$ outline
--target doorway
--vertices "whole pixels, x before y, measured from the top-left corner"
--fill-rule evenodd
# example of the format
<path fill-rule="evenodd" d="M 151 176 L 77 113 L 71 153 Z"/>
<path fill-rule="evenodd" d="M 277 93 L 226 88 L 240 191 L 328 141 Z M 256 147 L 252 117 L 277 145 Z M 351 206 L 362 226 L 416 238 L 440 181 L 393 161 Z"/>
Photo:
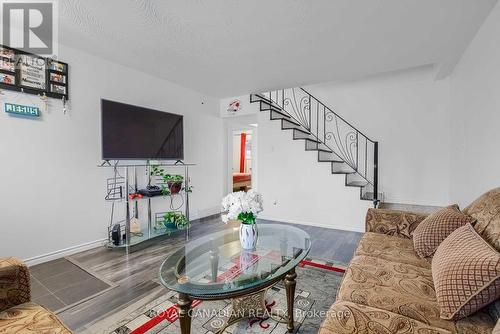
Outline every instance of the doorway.
<path fill-rule="evenodd" d="M 253 144 L 253 130 L 237 130 L 232 132 L 232 191 L 249 191 L 252 187 L 252 182 L 253 156 L 252 152 Z"/>

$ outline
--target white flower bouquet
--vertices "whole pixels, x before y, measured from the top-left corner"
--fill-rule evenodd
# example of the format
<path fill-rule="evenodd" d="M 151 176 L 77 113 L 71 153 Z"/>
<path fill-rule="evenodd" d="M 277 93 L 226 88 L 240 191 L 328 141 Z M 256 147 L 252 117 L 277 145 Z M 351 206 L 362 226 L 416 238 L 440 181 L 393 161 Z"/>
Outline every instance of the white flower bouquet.
<path fill-rule="evenodd" d="M 246 192 L 240 191 L 231 193 L 222 199 L 222 211 L 228 213 L 221 216 L 223 221 L 225 224 L 230 220 L 238 219 L 244 224 L 249 224 L 247 225 L 255 224 L 256 217 L 258 213 L 262 212 L 263 209 L 262 198 L 261 194 L 253 190 Z"/>

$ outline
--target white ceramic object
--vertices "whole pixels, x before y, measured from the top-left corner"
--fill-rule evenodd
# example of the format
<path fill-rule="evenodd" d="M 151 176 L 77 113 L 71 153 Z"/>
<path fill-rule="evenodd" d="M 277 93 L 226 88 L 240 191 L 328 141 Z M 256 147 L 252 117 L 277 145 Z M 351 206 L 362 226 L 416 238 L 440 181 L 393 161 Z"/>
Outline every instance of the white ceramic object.
<path fill-rule="evenodd" d="M 240 239 L 241 247 L 246 250 L 254 250 L 256 246 L 258 237 L 258 233 L 256 224 L 240 224 L 239 235 Z"/>

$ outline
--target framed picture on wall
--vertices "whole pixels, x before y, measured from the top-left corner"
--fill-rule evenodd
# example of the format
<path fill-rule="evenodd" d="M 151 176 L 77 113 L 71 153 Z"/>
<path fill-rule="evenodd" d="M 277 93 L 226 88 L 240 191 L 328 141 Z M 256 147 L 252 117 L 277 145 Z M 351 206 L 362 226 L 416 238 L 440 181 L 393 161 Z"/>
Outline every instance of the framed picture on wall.
<path fill-rule="evenodd" d="M 7 71 L 14 73 L 15 71 L 15 62 L 12 60 L 7 59 L 3 58 L 0 58 L 0 70 Z"/>
<path fill-rule="evenodd" d="M 15 60 L 15 54 L 14 50 L 4 46 L 0 46 L 0 57 L 13 61 Z"/>
<path fill-rule="evenodd" d="M 66 82 L 66 76 L 63 74 L 54 72 L 50 72 L 49 74 L 50 76 L 49 78 L 51 82 L 55 82 L 65 84 Z"/>
<path fill-rule="evenodd" d="M 66 87 L 64 86 L 59 85 L 52 83 L 50 85 L 50 92 L 59 94 L 66 95 Z"/>
<path fill-rule="evenodd" d="M 16 83 L 16 79 L 14 74 L 12 74 L 0 73 L 0 83 L 10 85 L 15 85 Z"/>
<path fill-rule="evenodd" d="M 64 73 L 67 73 L 67 68 L 66 64 L 61 62 L 55 61 L 51 61 L 49 68 L 51 70 Z"/>
<path fill-rule="evenodd" d="M 34 55 L 26 54 L 20 55 L 19 68 L 19 86 L 29 88 L 31 89 L 44 90 L 46 89 L 46 70 L 45 59 Z"/>
<path fill-rule="evenodd" d="M 41 56 L 6 46 L 0 44 L 0 88 L 15 91 L 21 91 L 27 94 L 44 94 L 48 97 L 60 99 L 68 100 L 69 96 L 69 71 L 68 64 L 64 62 L 50 58 L 45 58 Z"/>

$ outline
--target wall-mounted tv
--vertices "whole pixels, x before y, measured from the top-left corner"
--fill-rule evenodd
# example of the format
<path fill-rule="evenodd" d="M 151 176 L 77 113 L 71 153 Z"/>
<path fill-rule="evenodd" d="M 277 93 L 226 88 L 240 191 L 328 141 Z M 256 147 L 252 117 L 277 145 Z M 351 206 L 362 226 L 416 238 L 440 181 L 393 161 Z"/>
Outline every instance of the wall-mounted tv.
<path fill-rule="evenodd" d="M 149 159 L 158 160 L 162 159 L 173 160 L 180 160 L 184 159 L 183 144 L 183 116 L 151 109 L 102 99 L 101 104 L 102 138 L 102 160 L 145 160 Z"/>

